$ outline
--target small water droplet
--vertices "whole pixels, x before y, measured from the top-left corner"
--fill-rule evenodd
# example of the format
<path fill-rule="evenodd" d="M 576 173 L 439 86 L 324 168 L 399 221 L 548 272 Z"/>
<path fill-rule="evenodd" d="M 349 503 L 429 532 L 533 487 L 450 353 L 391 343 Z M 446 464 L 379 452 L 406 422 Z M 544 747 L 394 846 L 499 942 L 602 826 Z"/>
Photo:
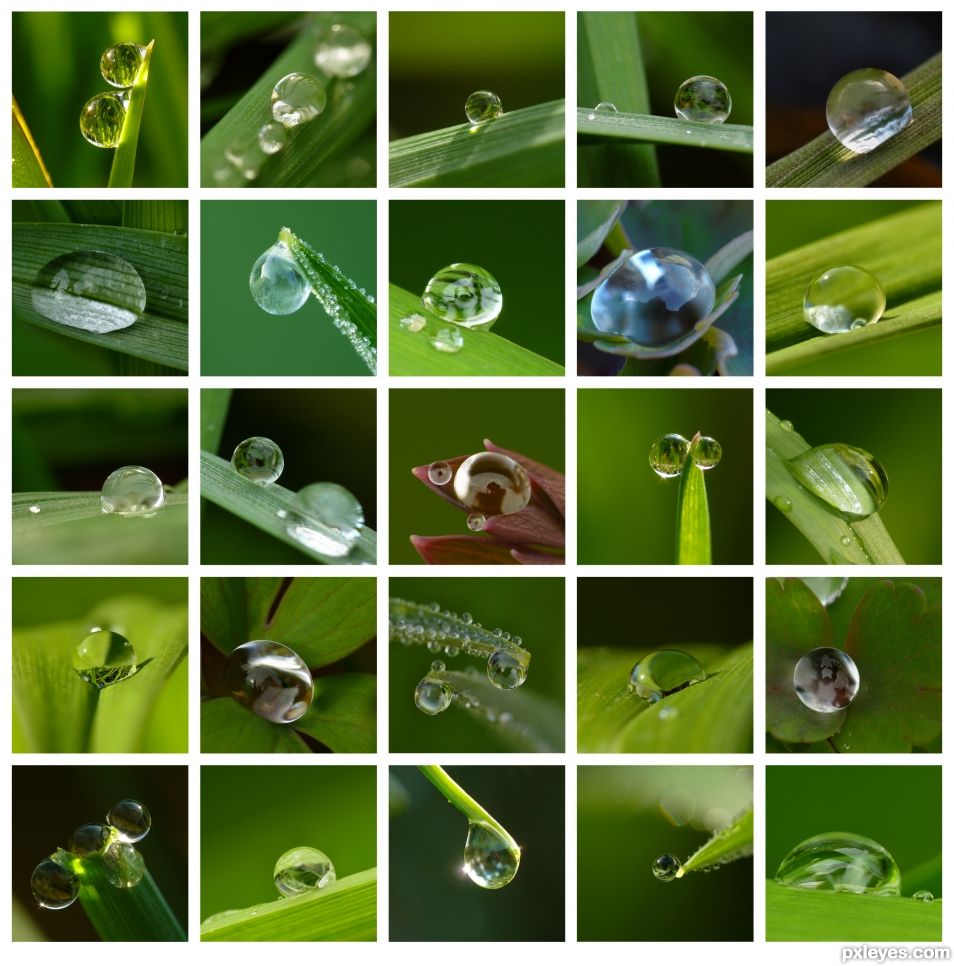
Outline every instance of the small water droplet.
<path fill-rule="evenodd" d="M 791 432 L 793 429 L 793 423 L 788 420 L 783 420 L 778 424 L 782 430 L 786 432 Z"/>
<path fill-rule="evenodd" d="M 121 889 L 132 888 L 140 883 L 145 873 L 145 865 L 143 857 L 133 845 L 120 840 L 111 843 L 103 854 L 103 861 L 107 877 L 111 885 Z"/>
<path fill-rule="evenodd" d="M 494 92 L 481 90 L 473 93 L 468 97 L 465 103 L 465 113 L 469 122 L 473 125 L 479 125 L 496 118 L 502 114 L 502 101 Z"/>
<path fill-rule="evenodd" d="M 460 351 L 464 343 L 464 339 L 462 331 L 457 326 L 447 326 L 439 329 L 435 334 L 430 337 L 430 343 L 432 347 L 438 351 L 451 354 L 454 354 Z"/>
<path fill-rule="evenodd" d="M 258 305 L 271 315 L 285 315 L 293 313 L 303 306 L 311 293 L 311 286 L 298 266 L 286 244 L 282 241 L 278 241 L 258 257 L 252 268 L 249 279 L 250 292 Z"/>
<path fill-rule="evenodd" d="M 29 512 L 33 514 L 37 514 L 41 512 L 41 508 L 34 504 L 29 507 Z"/>
<path fill-rule="evenodd" d="M 431 640 L 426 645 L 427 649 L 432 653 L 439 653 L 442 649 L 441 643 L 437 640 Z"/>
<path fill-rule="evenodd" d="M 596 119 L 596 115 L 595 111 L 589 111 L 586 116 L 588 121 L 593 121 Z"/>
<path fill-rule="evenodd" d="M 780 511 L 787 513 L 792 511 L 792 502 L 788 499 L 779 495 L 772 500 L 774 504 Z"/>
<path fill-rule="evenodd" d="M 800 843 L 782 860 L 774 880 L 781 885 L 804 889 L 884 895 L 899 895 L 900 871 L 894 859 L 883 846 L 871 839 L 858 835 L 840 832 L 832 832 L 815 836 Z"/>
<path fill-rule="evenodd" d="M 161 481 L 155 473 L 145 467 L 132 465 L 121 467 L 111 473 L 102 486 L 101 495 L 101 508 L 103 513 L 112 513 L 125 517 L 153 517 L 165 503 L 165 494 Z"/>
<path fill-rule="evenodd" d="M 116 832 L 119 838 L 124 842 L 133 843 L 139 842 L 147 836 L 151 828 L 151 816 L 147 807 L 138 801 L 130 799 L 123 799 L 115 804 L 108 812 L 106 818 L 108 823 Z"/>
<path fill-rule="evenodd" d="M 101 57 L 100 66 L 102 76 L 105 81 L 116 88 L 129 88 L 134 84 L 145 55 L 145 48 L 138 44 L 130 42 L 123 42 L 111 46 L 105 50 Z"/>
<path fill-rule="evenodd" d="M 674 855 L 668 853 L 659 856 L 654 861 L 652 865 L 652 871 L 654 876 L 659 880 L 668 882 L 675 879 L 682 866 L 681 861 Z"/>
<path fill-rule="evenodd" d="M 31 878 L 31 885 L 34 898 L 41 907 L 54 910 L 66 908 L 76 900 L 79 894 L 79 878 L 67 864 L 70 857 L 66 854 L 57 853 L 41 861 L 34 869 Z"/>
<path fill-rule="evenodd" d="M 690 442 L 679 434 L 667 434 L 656 439 L 652 444 L 649 455 L 649 461 L 654 473 L 663 478 L 671 478 L 679 475 L 682 471 L 689 453 Z"/>
<path fill-rule="evenodd" d="M 332 862 L 326 854 L 317 849 L 309 847 L 298 847 L 285 852 L 276 862 L 273 874 L 275 886 L 283 896 L 293 896 L 330 886 L 336 882 L 336 873 Z"/>
<path fill-rule="evenodd" d="M 110 630 L 96 630 L 87 635 L 77 646 L 72 657 L 73 668 L 82 680 L 100 690 L 120 682 L 136 673 L 137 669 L 137 655 L 133 646 L 125 636 Z"/>
<path fill-rule="evenodd" d="M 875 513 L 885 501 L 888 491 L 888 477 L 883 467 L 871 454 L 857 447 L 839 443 L 819 445 L 786 461 L 786 465 L 795 477 L 806 489 L 841 513 L 847 520 L 862 520 Z"/>
<path fill-rule="evenodd" d="M 364 520 L 363 507 L 351 492 L 339 484 L 322 482 L 308 485 L 296 494 L 289 509 L 286 528 L 286 533 L 298 542 L 321 554 L 333 557 L 346 556 L 360 538 Z"/>
<path fill-rule="evenodd" d="M 81 110 L 79 122 L 81 132 L 85 139 L 94 146 L 106 149 L 115 148 L 119 142 L 125 121 L 128 102 L 128 92 L 109 91 L 99 94 L 88 100 Z"/>
<path fill-rule="evenodd" d="M 486 524 L 486 518 L 484 514 L 477 512 L 468 515 L 466 522 L 468 529 L 475 532 L 484 531 Z"/>
<path fill-rule="evenodd" d="M 507 885 L 516 875 L 520 861 L 520 850 L 510 841 L 489 825 L 472 821 L 469 825 L 464 854 L 464 869 L 469 878 L 477 885 L 485 889 L 498 889 Z"/>
<path fill-rule="evenodd" d="M 443 461 L 436 461 L 428 466 L 428 477 L 430 481 L 436 485 L 446 485 L 451 479 L 453 475 L 453 471 L 448 463 Z"/>
<path fill-rule="evenodd" d="M 440 660 L 434 660 L 431 665 L 431 670 L 435 672 L 442 672 L 445 670 L 446 666 L 444 662 Z"/>
<path fill-rule="evenodd" d="M 669 695 L 706 679 L 707 673 L 700 663 L 693 657 L 685 652 L 673 649 L 664 649 L 652 652 L 639 660 L 630 673 L 629 688 L 636 696 L 650 703 L 654 703 Z"/>
<path fill-rule="evenodd" d="M 690 449 L 690 454 L 693 461 L 698 468 L 705 471 L 716 467 L 722 459 L 722 447 L 713 437 L 701 436 L 692 443 Z"/>
<path fill-rule="evenodd" d="M 731 113 L 732 101 L 728 88 L 719 79 L 709 75 L 697 75 L 686 80 L 678 87 L 674 99 L 674 108 L 676 116 L 685 120 L 713 124 L 722 124 Z"/>
<path fill-rule="evenodd" d="M 919 890 L 913 894 L 911 898 L 915 901 L 925 903 L 929 903 L 934 901 L 934 896 L 930 891 L 924 890 Z"/>
<path fill-rule="evenodd" d="M 444 653 L 449 657 L 456 657 L 460 653 L 460 649 L 457 645 L 447 644 L 444 648 Z"/>
<path fill-rule="evenodd" d="M 471 614 L 467 612 L 463 612 L 460 619 L 463 623 L 468 625 L 472 623 L 473 619 Z"/>
<path fill-rule="evenodd" d="M 851 539 L 848 535 L 843 535 L 840 539 L 841 545 L 848 547 L 851 543 Z"/>
<path fill-rule="evenodd" d="M 528 671 L 526 659 L 521 656 L 508 651 L 495 651 L 487 661 L 487 674 L 492 684 L 499 689 L 510 690 L 517 688 L 525 682 Z"/>
<path fill-rule="evenodd" d="M 427 283 L 422 298 L 424 307 L 437 317 L 467 328 L 479 330 L 489 330 L 501 313 L 503 305 L 501 289 L 495 278 L 485 268 L 467 263 L 453 263 L 435 274 Z"/>
<path fill-rule="evenodd" d="M 276 516 L 280 519 L 285 520 L 288 516 L 288 511 L 283 508 L 276 511 Z"/>
<path fill-rule="evenodd" d="M 283 77 L 276 83 L 271 96 L 272 117 L 286 127 L 298 127 L 311 121 L 323 112 L 327 103 L 327 95 L 324 87 L 317 77 L 308 74 L 293 72 Z"/>
<path fill-rule="evenodd" d="M 276 121 L 269 121 L 259 129 L 257 137 L 259 146 L 264 154 L 271 155 L 279 153 L 286 145 L 288 141 L 288 131 L 284 125 Z"/>
<path fill-rule="evenodd" d="M 453 700 L 453 693 L 450 687 L 444 682 L 435 680 L 430 677 L 426 677 L 420 681 L 415 690 L 414 698 L 415 704 L 419 710 L 428 715 L 433 716 L 441 713 L 449 707 Z"/>
<path fill-rule="evenodd" d="M 68 851 L 77 856 L 81 857 L 100 852 L 109 842 L 111 835 L 110 826 L 99 823 L 86 823 L 75 830 L 69 840 Z"/>
<path fill-rule="evenodd" d="M 417 333 L 423 330 L 427 323 L 426 318 L 419 314 L 415 313 L 404 317 L 400 320 L 399 324 L 402 329 L 410 333 Z"/>
<path fill-rule="evenodd" d="M 596 105 L 595 111 L 603 113 L 617 113 L 617 107 L 611 102 L 601 102 Z"/>
<path fill-rule="evenodd" d="M 370 63 L 373 53 L 372 45 L 361 31 L 350 25 L 337 23 L 320 28 L 316 40 L 314 51 L 314 63 L 317 69 L 330 76 L 344 78 L 355 77 L 362 73 Z"/>
<path fill-rule="evenodd" d="M 461 503 L 483 515 L 508 515 L 523 510 L 530 501 L 532 491 L 529 477 L 523 466 L 505 454 L 493 452 L 482 452 L 468 457 L 457 469 L 453 482 L 454 494 Z"/>
<path fill-rule="evenodd" d="M 804 705 L 812 710 L 824 713 L 833 713 L 846 707 L 854 700 L 860 685 L 860 675 L 854 660 L 843 651 L 830 647 L 820 647 L 809 651 L 798 660 L 794 672 L 794 684 L 795 692 Z"/>
<path fill-rule="evenodd" d="M 284 461 L 282 451 L 276 443 L 265 437 L 252 437 L 239 443 L 233 452 L 231 459 L 231 465 L 238 474 L 258 484 L 265 485 L 273 483 L 280 477 L 284 467 Z"/>
<path fill-rule="evenodd" d="M 274 723 L 283 724 L 296 721 L 306 713 L 313 699 L 314 687 L 312 675 L 306 663 L 294 650 L 278 642 L 267 640 L 253 640 L 237 647 L 227 656 L 223 678 L 225 687 L 238 702 L 258 716 Z"/>

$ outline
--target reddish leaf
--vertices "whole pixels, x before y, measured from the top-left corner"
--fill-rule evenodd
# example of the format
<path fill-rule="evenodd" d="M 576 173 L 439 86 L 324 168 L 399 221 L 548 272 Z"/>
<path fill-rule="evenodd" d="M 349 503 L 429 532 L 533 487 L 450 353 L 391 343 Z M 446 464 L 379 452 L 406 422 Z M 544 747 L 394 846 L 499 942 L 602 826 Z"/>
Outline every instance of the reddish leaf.
<path fill-rule="evenodd" d="M 511 551 L 512 558 L 519 563 L 524 564 L 561 565 L 566 561 L 563 555 L 556 556 L 551 554 L 540 553 L 513 548 Z"/>
<path fill-rule="evenodd" d="M 548 512 L 536 501 L 532 501 L 525 510 L 515 514 L 496 516 L 488 519 L 485 530 L 488 534 L 511 545 L 538 545 L 563 549 L 565 545 L 565 533 L 563 521 L 552 509 Z"/>
<path fill-rule="evenodd" d="M 409 540 L 426 563 L 433 564 L 464 565 L 470 564 L 491 565 L 510 565 L 514 563 L 510 546 L 490 537 L 478 535 L 453 535 L 426 537 L 412 535 Z"/>

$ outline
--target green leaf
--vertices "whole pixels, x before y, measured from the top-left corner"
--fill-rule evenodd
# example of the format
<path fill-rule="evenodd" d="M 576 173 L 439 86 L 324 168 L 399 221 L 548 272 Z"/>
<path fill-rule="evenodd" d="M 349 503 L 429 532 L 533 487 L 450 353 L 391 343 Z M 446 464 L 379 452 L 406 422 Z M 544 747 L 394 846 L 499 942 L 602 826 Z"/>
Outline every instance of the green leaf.
<path fill-rule="evenodd" d="M 188 245 L 186 236 L 115 226 L 16 222 L 13 227 L 12 280 L 13 305 L 18 316 L 33 324 L 68 337 L 106 347 L 114 351 L 185 372 L 188 368 Z M 132 265 L 141 278 L 146 291 L 146 309 L 135 323 L 127 328 L 107 333 L 95 333 L 52 321 L 38 312 L 32 303 L 32 284 L 39 270 L 52 259 L 65 254 L 83 251 L 107 252 L 123 259 Z"/>
<path fill-rule="evenodd" d="M 939 53 L 902 78 L 913 106 L 913 120 L 904 130 L 868 153 L 855 154 L 843 145 L 828 131 L 807 144 L 769 166 L 766 171 L 766 187 L 860 187 L 868 185 L 941 138 L 942 116 L 942 78 L 941 57 Z"/>
<path fill-rule="evenodd" d="M 705 266 L 716 286 L 719 286 L 729 278 L 733 270 L 752 254 L 754 242 L 754 234 L 751 230 L 741 234 L 727 243 L 705 262 Z"/>
<path fill-rule="evenodd" d="M 686 462 L 681 474 L 677 507 L 676 534 L 676 563 L 682 565 L 711 565 L 711 544 L 709 511 L 706 492 L 704 473 L 690 457 Z"/>
<path fill-rule="evenodd" d="M 128 227 L 175 234 L 188 234 L 188 202 L 184 200 L 161 200 L 157 199 L 139 200 L 128 199 L 119 203 L 120 222 L 123 226 Z M 70 211 L 74 222 L 87 220 L 77 216 L 71 203 Z M 99 224 L 109 223 L 101 216 L 94 220 Z"/>
<path fill-rule="evenodd" d="M 698 871 L 710 871 L 728 863 L 752 855 L 754 829 L 753 812 L 750 807 L 728 825 L 716 830 L 710 839 L 687 859 L 676 876 L 681 877 L 685 874 Z"/>
<path fill-rule="evenodd" d="M 341 565 L 373 564 L 376 559 L 376 533 L 368 527 L 362 527 L 359 539 L 348 555 L 343 557 L 331 557 L 310 549 L 287 535 L 282 518 L 278 516 L 279 511 L 288 511 L 295 494 L 275 483 L 266 487 L 256 484 L 235 472 L 229 463 L 212 453 L 201 451 L 201 493 L 203 497 L 274 537 L 321 563 Z"/>
<path fill-rule="evenodd" d="M 315 681 L 315 694 L 311 709 L 293 725 L 299 731 L 310 736 L 336 753 L 373 753 L 376 749 L 376 703 L 377 683 L 375 675 L 360 673 L 347 673 L 318 677 Z"/>
<path fill-rule="evenodd" d="M 201 927 L 201 940 L 234 942 L 305 941 L 374 941 L 376 937 L 376 869 L 371 869 L 340 879 L 334 884 L 313 892 L 281 899 L 245 909 L 219 913 L 205 920 Z"/>
<path fill-rule="evenodd" d="M 200 444 L 202 449 L 213 453 L 218 450 L 230 406 L 232 390 L 206 388 L 200 393 L 201 415 Z"/>
<path fill-rule="evenodd" d="M 784 886 L 772 881 L 766 881 L 766 939 L 771 942 L 940 942 L 942 938 L 942 902 L 922 903 L 899 897 L 862 895 L 840 892 L 818 892 Z"/>
<path fill-rule="evenodd" d="M 629 675 L 636 662 L 647 654 L 646 650 L 581 646 L 578 655 L 578 748 L 581 753 L 740 753 L 752 751 L 752 647 L 747 643 L 727 652 L 718 645 L 680 644 L 679 649 L 689 653 L 702 663 L 709 675 L 704 681 L 668 696 L 653 705 L 636 698 L 628 688 Z"/>
<path fill-rule="evenodd" d="M 493 120 L 479 126 L 463 124 L 389 142 L 390 183 L 392 187 L 562 187 L 564 183 L 564 102 L 559 100 L 506 112 Z"/>
<path fill-rule="evenodd" d="M 153 39 L 145 48 L 143 59 L 132 87 L 129 91 L 129 101 L 119 142 L 114 151 L 113 159 L 108 186 L 112 188 L 130 188 L 133 184 L 136 155 L 141 122 L 144 109 L 151 57 L 155 41 Z"/>
<path fill-rule="evenodd" d="M 14 96 L 12 103 L 11 149 L 12 153 L 12 188 L 30 187 L 48 188 L 53 185 L 38 148 L 33 139 L 25 119 Z"/>
<path fill-rule="evenodd" d="M 577 268 L 582 267 L 598 252 L 611 230 L 617 223 L 627 204 L 625 201 L 583 200 L 577 202 Z"/>
<path fill-rule="evenodd" d="M 576 116 L 577 132 L 583 145 L 593 141 L 645 142 L 714 149 L 751 154 L 753 150 L 753 127 L 746 125 L 724 124 L 710 124 L 648 114 L 605 111 L 596 112 L 591 108 L 579 107 Z"/>
<path fill-rule="evenodd" d="M 201 707 L 201 752 L 206 753 L 235 753 L 256 754 L 279 753 L 309 753 L 309 748 L 291 725 L 280 725 L 261 718 L 239 704 L 231 697 L 203 700 Z"/>
<path fill-rule="evenodd" d="M 563 367 L 492 332 L 470 331 L 457 326 L 464 340 L 463 347 L 456 353 L 439 352 L 430 343 L 430 337 L 441 328 L 454 326 L 430 313 L 422 306 L 420 298 L 392 284 L 389 288 L 389 365 L 391 376 L 433 375 L 446 376 L 564 376 Z M 400 320 L 413 313 L 427 319 L 427 327 L 417 332 L 409 332 L 401 327 Z"/>

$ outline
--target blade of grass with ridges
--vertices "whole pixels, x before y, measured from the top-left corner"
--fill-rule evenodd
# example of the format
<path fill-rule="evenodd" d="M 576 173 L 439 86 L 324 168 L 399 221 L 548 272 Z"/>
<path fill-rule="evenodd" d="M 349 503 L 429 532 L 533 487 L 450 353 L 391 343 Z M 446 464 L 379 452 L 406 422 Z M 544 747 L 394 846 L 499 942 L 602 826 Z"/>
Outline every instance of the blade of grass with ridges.
<path fill-rule="evenodd" d="M 11 149 L 12 153 L 12 188 L 53 187 L 52 182 L 41 155 L 17 102 L 14 96 L 12 103 Z"/>
<path fill-rule="evenodd" d="M 723 124 L 709 124 L 659 116 L 631 113 L 599 111 L 577 107 L 577 132 L 584 146 L 592 141 L 645 142 L 724 150 L 751 154 L 753 150 L 753 127 L 745 125 Z"/>
<path fill-rule="evenodd" d="M 677 510 L 677 546 L 676 563 L 680 565 L 711 565 L 711 544 L 709 511 L 706 492 L 704 472 L 698 467 L 692 458 L 688 458 L 680 476 Z"/>
<path fill-rule="evenodd" d="M 108 184 L 109 188 L 128 188 L 133 186 L 136 156 L 140 127 L 145 103 L 151 57 L 155 41 L 153 39 L 145 48 L 143 59 L 132 87 L 129 91 L 129 100 L 119 142 L 114 151 L 113 161 Z"/>

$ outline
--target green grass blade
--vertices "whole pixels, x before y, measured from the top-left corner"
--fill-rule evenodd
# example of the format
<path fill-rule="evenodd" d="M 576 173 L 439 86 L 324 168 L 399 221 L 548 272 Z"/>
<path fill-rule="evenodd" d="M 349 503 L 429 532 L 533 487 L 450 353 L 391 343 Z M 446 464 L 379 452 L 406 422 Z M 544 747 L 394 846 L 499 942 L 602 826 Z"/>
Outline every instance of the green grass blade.
<path fill-rule="evenodd" d="M 127 227 L 174 234 L 188 234 L 188 202 L 183 200 L 124 200 L 121 204 L 121 224 Z"/>
<path fill-rule="evenodd" d="M 461 329 L 464 340 L 463 348 L 457 353 L 450 354 L 437 351 L 430 343 L 430 336 L 442 328 L 453 325 L 429 313 L 423 306 L 420 298 L 392 284 L 389 288 L 389 372 L 394 376 L 434 375 L 439 376 L 563 376 L 563 367 L 492 332 L 478 332 Z M 428 320 L 426 328 L 418 332 L 408 332 L 400 326 L 401 319 L 416 313 Z"/>
<path fill-rule="evenodd" d="M 475 187 L 562 187 L 564 183 L 565 108 L 562 99 L 508 112 L 476 128 L 466 123 L 393 141 L 389 145 L 390 183 L 392 187 L 456 186 Z"/>
<path fill-rule="evenodd" d="M 717 125 L 660 116 L 619 112 L 597 112 L 591 119 L 592 108 L 579 107 L 577 111 L 577 132 L 587 145 L 591 140 L 629 141 L 679 145 L 686 147 L 706 148 L 752 154 L 753 149 L 753 127 L 746 125 L 721 124 Z"/>
<path fill-rule="evenodd" d="M 134 83 L 129 93 L 129 100 L 120 140 L 114 151 L 113 161 L 108 184 L 109 188 L 127 188 L 133 185 L 137 147 L 143 111 L 144 111 L 150 62 L 155 40 L 146 45 L 144 56 Z"/>
<path fill-rule="evenodd" d="M 15 98 L 12 98 L 12 107 L 11 147 L 12 155 L 12 188 L 53 187 L 51 179 L 24 117 Z"/>
<path fill-rule="evenodd" d="M 76 862 L 80 878 L 80 901 L 90 922 L 103 941 L 164 942 L 186 942 L 186 934 L 148 870 L 138 885 L 128 889 L 117 888 L 110 884 L 104 867 L 98 855 Z"/>
<path fill-rule="evenodd" d="M 328 557 L 304 546 L 286 534 L 283 520 L 278 515 L 279 511 L 288 509 L 295 494 L 277 484 L 262 487 L 236 473 L 230 463 L 204 450 L 201 454 L 201 496 L 321 563 L 354 565 L 373 564 L 376 560 L 376 532 L 363 526 L 358 542 L 346 557 Z"/>
<path fill-rule="evenodd" d="M 200 446 L 202 450 L 213 452 L 218 450 L 230 406 L 232 389 L 204 389 L 201 393 L 201 419 Z"/>
<path fill-rule="evenodd" d="M 377 877 L 374 868 L 340 879 L 334 884 L 313 892 L 286 898 L 240 910 L 219 913 L 202 922 L 200 935 L 202 941 L 242 942 L 297 941 L 375 941 L 376 935 Z"/>
<path fill-rule="evenodd" d="M 650 110 L 650 96 L 643 62 L 636 14 L 627 12 L 583 13 L 578 14 L 578 103 L 595 105 L 601 101 L 613 103 L 620 111 L 644 114 Z M 621 186 L 659 186 L 661 182 L 655 150 L 651 144 L 615 144 L 579 145 L 579 166 L 590 186 L 598 187 Z"/>
<path fill-rule="evenodd" d="M 939 53 L 902 78 L 911 99 L 914 117 L 907 128 L 872 151 L 864 154 L 855 154 L 845 147 L 828 131 L 807 144 L 769 166 L 766 171 L 766 187 L 862 187 L 870 184 L 906 160 L 941 138 L 942 116 L 942 75 L 941 54 Z"/>
<path fill-rule="evenodd" d="M 188 244 L 186 236 L 117 226 L 18 222 L 13 227 L 12 278 L 12 299 L 17 316 L 31 323 L 68 337 L 102 346 L 116 352 L 185 372 L 188 367 Z M 55 257 L 76 251 L 99 251 L 111 253 L 132 264 L 142 280 L 147 296 L 145 311 L 135 323 L 127 328 L 107 333 L 96 333 L 55 322 L 41 315 L 32 304 L 32 283 L 40 269 Z"/>
<path fill-rule="evenodd" d="M 751 807 L 728 825 L 716 831 L 708 841 L 687 859 L 677 874 L 678 879 L 691 872 L 712 870 L 730 862 L 752 855 L 754 827 L 753 813 Z"/>
<path fill-rule="evenodd" d="M 904 564 L 903 560 L 877 513 L 863 520 L 849 524 L 834 509 L 808 492 L 788 470 L 785 461 L 811 448 L 808 442 L 793 429 L 784 430 L 778 417 L 766 411 L 766 498 L 777 512 L 781 512 L 812 544 L 827 564 Z"/>
<path fill-rule="evenodd" d="M 682 565 L 711 565 L 711 542 L 709 513 L 704 474 L 691 458 L 687 460 L 680 477 L 676 522 L 677 542 L 676 563 Z"/>

